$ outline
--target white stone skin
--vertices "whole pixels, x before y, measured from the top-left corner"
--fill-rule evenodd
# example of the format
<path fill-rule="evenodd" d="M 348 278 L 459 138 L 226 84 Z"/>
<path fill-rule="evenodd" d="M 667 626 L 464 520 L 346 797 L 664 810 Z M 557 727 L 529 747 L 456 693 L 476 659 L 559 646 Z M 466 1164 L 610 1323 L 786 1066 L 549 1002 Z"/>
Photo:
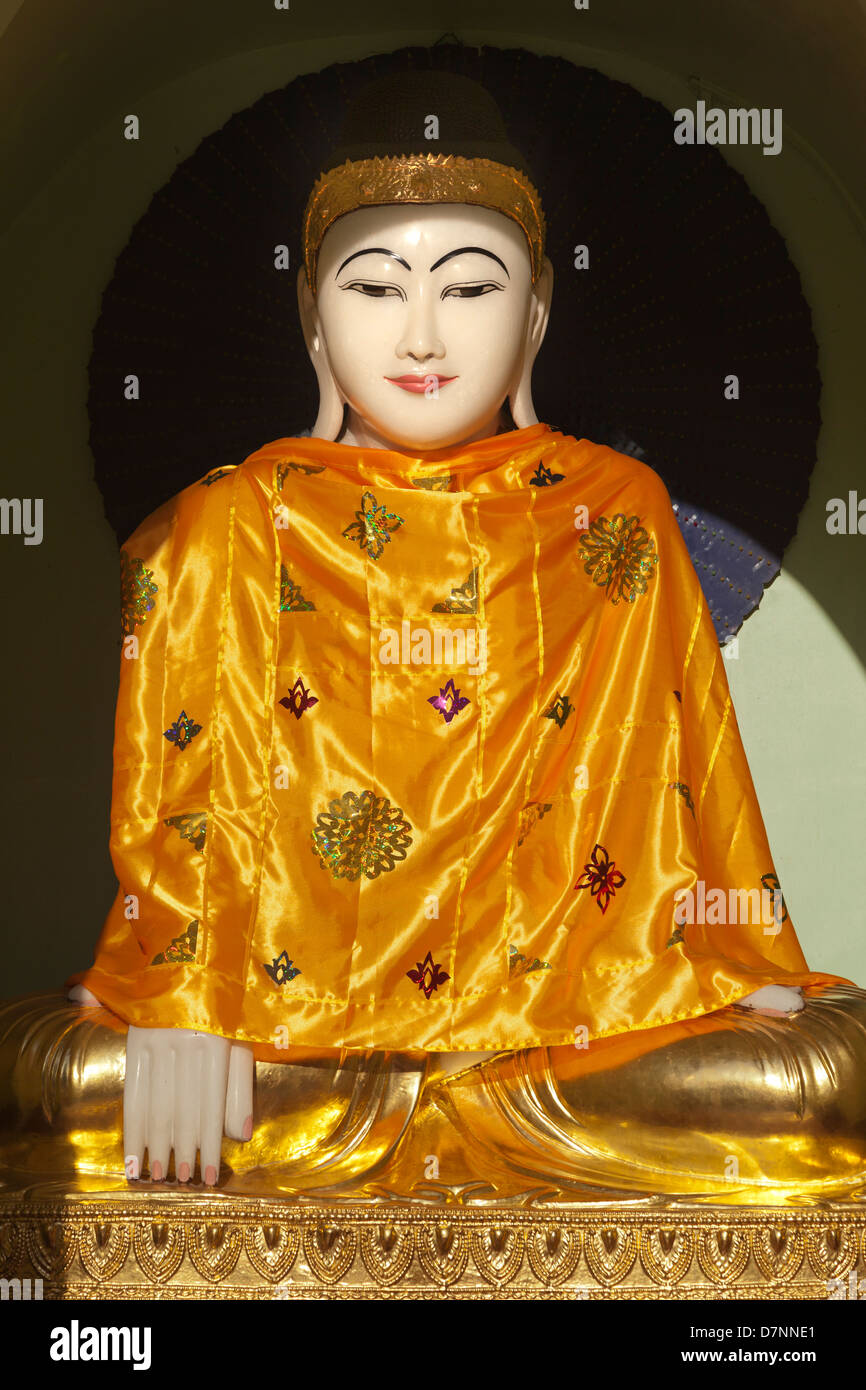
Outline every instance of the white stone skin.
<path fill-rule="evenodd" d="M 196 1156 L 200 1152 L 201 1180 L 208 1185 L 215 1185 L 219 1174 L 222 1133 L 235 1140 L 248 1140 L 252 1133 L 254 1059 L 251 1047 L 196 1030 L 128 1027 L 123 1115 L 125 1168 L 129 1180 L 141 1178 L 147 1150 L 150 1181 L 165 1179 L 173 1149 L 177 1179 L 185 1183 L 194 1177 Z M 100 1003 L 84 986 L 74 986 L 67 997 L 87 1008 Z"/>
<path fill-rule="evenodd" d="M 442 205 L 365 207 L 338 219 L 327 232 L 320 248 L 317 292 L 314 298 L 303 269 L 298 280 L 299 305 L 306 345 L 319 383 L 320 403 L 312 436 L 367 447 L 380 447 L 417 456 L 495 435 L 503 422 L 506 401 L 516 429 L 537 423 L 531 388 L 532 369 L 548 325 L 554 274 L 548 259 L 533 286 L 528 245 L 520 226 L 503 214 L 480 207 Z M 254 1055 L 247 1045 L 192 1030 L 129 1027 L 124 1098 L 124 1148 L 128 1178 L 140 1179 L 147 1150 L 150 1181 L 166 1177 L 172 1149 L 179 1181 L 191 1179 L 200 1150 L 202 1180 L 213 1185 L 218 1179 L 222 1133 L 238 1141 L 252 1137 Z M 776 1017 L 804 1007 L 801 991 L 768 985 L 739 1002 Z M 444 1053 L 437 1058 L 439 1071 L 452 1073 L 497 1055 L 493 1053 Z M 86 1007 L 99 1004 L 90 991 L 76 985 L 68 997 Z M 424 390 L 407 390 L 392 379 L 415 376 Z"/>

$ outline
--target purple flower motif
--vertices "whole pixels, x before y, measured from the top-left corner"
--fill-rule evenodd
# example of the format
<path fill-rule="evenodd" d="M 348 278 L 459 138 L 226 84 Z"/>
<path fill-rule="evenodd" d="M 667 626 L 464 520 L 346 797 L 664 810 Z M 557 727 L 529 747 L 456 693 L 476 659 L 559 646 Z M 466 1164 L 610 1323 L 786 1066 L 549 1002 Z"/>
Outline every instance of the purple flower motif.
<path fill-rule="evenodd" d="M 186 711 L 182 710 L 176 721 L 163 733 L 167 740 L 172 743 L 182 752 L 201 730 L 202 726 L 194 722 L 192 718 L 187 715 Z"/>
<path fill-rule="evenodd" d="M 455 686 L 453 678 L 449 678 L 444 688 L 440 688 L 438 696 L 428 697 L 428 702 L 443 715 L 445 721 L 448 725 L 457 714 L 470 703 L 468 697 L 462 697 L 459 690 Z"/>

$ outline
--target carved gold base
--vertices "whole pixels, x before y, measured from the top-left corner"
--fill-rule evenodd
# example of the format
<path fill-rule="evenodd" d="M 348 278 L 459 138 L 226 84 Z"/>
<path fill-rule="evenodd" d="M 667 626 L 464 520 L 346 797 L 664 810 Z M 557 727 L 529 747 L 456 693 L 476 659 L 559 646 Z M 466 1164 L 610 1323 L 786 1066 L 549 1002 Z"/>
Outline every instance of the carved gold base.
<path fill-rule="evenodd" d="M 574 1048 L 529 1049 L 445 1077 L 425 1057 L 330 1054 L 256 1065 L 255 1132 L 249 1143 L 224 1140 L 218 1187 L 125 1181 L 121 1121 L 126 1030 L 100 1010 L 79 1010 L 54 994 L 0 1007 L 0 1280 L 41 1280 L 45 1298 L 816 1299 L 866 1297 L 866 992 L 838 985 L 814 995 L 794 1021 L 745 1017 L 731 1011 L 600 1042 L 584 1055 Z"/>
<path fill-rule="evenodd" d="M 686 1300 L 863 1298 L 866 1293 L 866 1205 L 829 1204 L 821 1208 L 690 1209 L 680 1205 L 472 1205 L 470 1193 L 455 1193 L 441 1203 L 350 1203 L 144 1192 L 118 1196 L 31 1201 L 0 1198 L 0 1278 L 27 1280 L 42 1280 L 41 1296 L 47 1299 L 590 1299 Z"/>

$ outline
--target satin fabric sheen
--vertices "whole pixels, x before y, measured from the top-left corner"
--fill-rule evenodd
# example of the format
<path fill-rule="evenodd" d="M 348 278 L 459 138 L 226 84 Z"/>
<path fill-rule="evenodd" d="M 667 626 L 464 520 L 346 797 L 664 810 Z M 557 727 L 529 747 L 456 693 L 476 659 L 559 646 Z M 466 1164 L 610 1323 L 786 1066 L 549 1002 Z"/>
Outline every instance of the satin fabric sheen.
<path fill-rule="evenodd" d="M 287 1061 L 290 1049 L 510 1050 L 651 1029 L 719 1009 L 768 983 L 817 984 L 838 978 L 809 971 L 791 923 L 675 926 L 675 892 L 689 888 L 760 890 L 773 865 L 709 612 L 661 479 L 636 459 L 537 425 L 424 459 L 310 439 L 275 440 L 214 480 L 191 485 L 146 520 L 124 547 L 151 577 L 152 607 L 135 626 L 138 654 L 122 656 L 115 736 L 111 852 L 120 887 L 88 971 L 75 976 L 127 1024 L 193 1028 L 256 1044 L 257 1055 Z M 356 877 L 336 875 L 315 849 L 314 832 L 334 802 L 366 790 L 386 809 L 379 830 L 356 822 L 369 841 L 399 810 L 396 854 Z M 638 517 L 656 556 L 644 590 L 607 588 L 586 568 L 580 507 L 594 520 Z M 405 633 L 421 629 L 486 632 L 486 669 L 422 660 L 381 660 L 386 632 Z M 201 851 L 168 818 L 207 813 Z M 183 710 L 201 729 L 183 749 L 165 737 Z M 449 719 L 431 702 L 451 678 L 465 704 Z M 297 716 L 281 703 L 299 678 L 314 701 Z M 192 920 L 198 923 L 191 962 L 170 959 Z M 392 517 L 362 544 L 364 508 Z M 593 894 L 599 865 L 610 865 L 611 894 Z"/>

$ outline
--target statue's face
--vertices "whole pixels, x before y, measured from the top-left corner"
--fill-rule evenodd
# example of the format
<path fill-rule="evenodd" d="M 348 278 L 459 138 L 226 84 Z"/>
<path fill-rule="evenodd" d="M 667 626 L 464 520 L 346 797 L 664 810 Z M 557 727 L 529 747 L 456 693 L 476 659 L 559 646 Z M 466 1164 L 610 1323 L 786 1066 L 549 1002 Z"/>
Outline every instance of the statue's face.
<path fill-rule="evenodd" d="M 464 205 L 366 207 L 339 218 L 325 234 L 319 256 L 317 304 L 319 326 L 335 381 L 352 410 L 383 438 L 400 445 L 433 451 L 476 436 L 488 426 L 519 379 L 534 300 L 528 244 L 520 226 L 502 213 Z"/>

